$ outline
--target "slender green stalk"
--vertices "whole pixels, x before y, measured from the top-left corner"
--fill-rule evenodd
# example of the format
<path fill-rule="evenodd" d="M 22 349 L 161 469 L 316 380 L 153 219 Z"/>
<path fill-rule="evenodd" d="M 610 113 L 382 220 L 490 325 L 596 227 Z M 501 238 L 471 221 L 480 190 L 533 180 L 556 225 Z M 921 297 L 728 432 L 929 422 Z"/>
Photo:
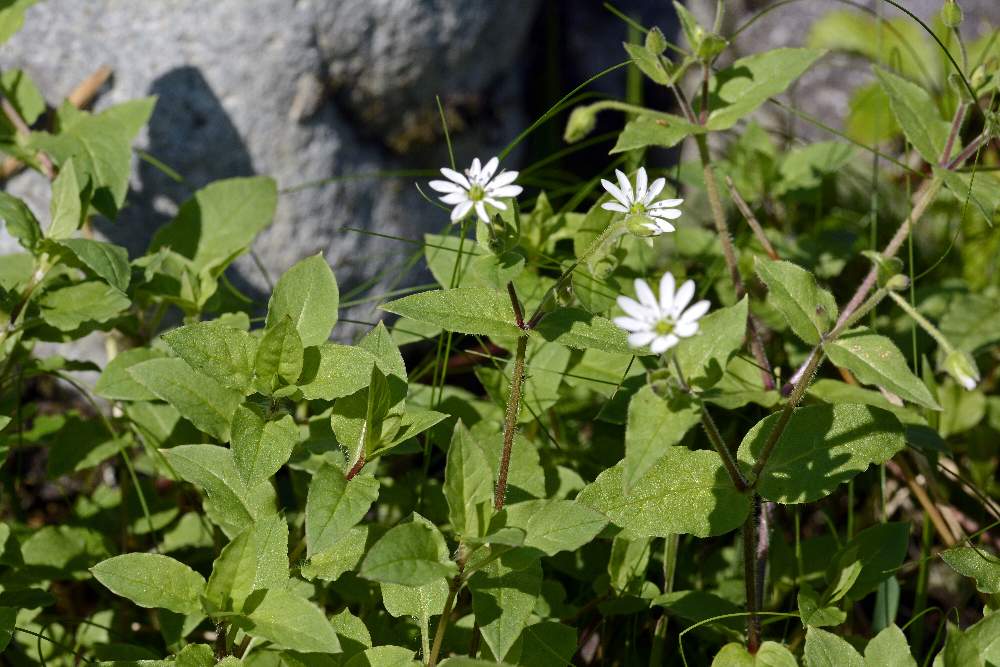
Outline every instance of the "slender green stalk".
<path fill-rule="evenodd" d="M 508 479 L 508 473 L 513 442 L 516 431 L 517 419 L 520 411 L 526 352 L 528 337 L 526 333 L 518 338 L 508 401 L 506 409 L 503 437 L 503 446 L 494 499 L 494 507 L 497 512 L 503 509 Z"/>
<path fill-rule="evenodd" d="M 952 351 L 953 347 L 940 331 L 937 327 L 936 327 L 913 307 L 909 302 L 894 292 L 890 292 L 889 295 L 918 325 L 934 339 L 943 350 L 948 351 Z"/>
<path fill-rule="evenodd" d="M 740 470 L 729 448 L 723 439 L 713 419 L 703 403 L 701 409 L 703 426 L 713 446 L 719 454 L 728 473 L 735 487 L 741 492 L 749 487 L 748 482 Z"/>
<path fill-rule="evenodd" d="M 456 562 L 458 566 L 458 572 L 449 584 L 449 591 L 444 608 L 438 622 L 433 643 L 429 654 L 425 654 L 427 667 L 435 667 L 438 660 L 447 628 L 454 606 L 457 595 L 463 583 L 463 575 L 467 557 L 465 545 L 460 543 L 457 553 Z"/>
<path fill-rule="evenodd" d="M 679 534 L 671 534 L 666 537 L 664 543 L 663 569 L 664 581 L 663 594 L 673 593 L 679 543 Z M 663 656 L 669 622 L 669 615 L 665 611 L 657 621 L 654 630 L 649 663 L 649 667 L 660 667 L 663 663 Z"/>

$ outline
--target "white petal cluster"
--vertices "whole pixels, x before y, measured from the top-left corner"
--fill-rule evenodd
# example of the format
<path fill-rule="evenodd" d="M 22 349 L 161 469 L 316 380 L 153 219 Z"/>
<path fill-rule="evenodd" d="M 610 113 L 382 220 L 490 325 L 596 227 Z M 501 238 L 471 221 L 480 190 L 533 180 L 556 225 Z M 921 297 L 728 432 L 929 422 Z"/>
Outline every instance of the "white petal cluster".
<path fill-rule="evenodd" d="M 628 341 L 630 346 L 639 348 L 648 345 L 653 353 L 660 354 L 673 347 L 682 339 L 695 335 L 699 328 L 698 320 L 711 308 L 708 300 L 701 300 L 688 307 L 695 293 L 695 283 L 689 279 L 675 289 L 675 278 L 667 271 L 660 280 L 658 299 L 647 283 L 640 279 L 635 279 L 635 290 L 638 301 L 625 296 L 619 296 L 616 301 L 626 315 L 614 319 L 615 325 L 629 332 Z"/>
<path fill-rule="evenodd" d="M 490 218 L 486 209 L 487 204 L 496 209 L 504 210 L 508 207 L 499 199 L 517 197 L 522 191 L 522 187 L 514 184 L 519 172 L 515 171 L 502 171 L 496 175 L 500 160 L 494 156 L 483 165 L 478 158 L 474 159 L 470 168 L 463 174 L 448 168 L 441 168 L 441 172 L 448 180 L 434 180 L 429 183 L 430 187 L 436 191 L 445 194 L 439 198 L 444 203 L 452 206 L 451 221 L 455 223 L 460 222 L 473 208 L 483 223 L 490 223 Z"/>
<path fill-rule="evenodd" d="M 654 235 L 675 231 L 675 227 L 669 221 L 678 219 L 683 214 L 677 207 L 683 203 L 684 199 L 664 199 L 655 201 L 666 185 L 666 179 L 661 177 L 648 184 L 648 177 L 644 167 L 637 169 L 635 188 L 621 170 L 615 170 L 618 181 L 618 186 L 605 179 L 601 181 L 605 189 L 616 200 L 602 205 L 603 209 L 627 215 L 642 215 L 652 220 L 642 225 Z"/>

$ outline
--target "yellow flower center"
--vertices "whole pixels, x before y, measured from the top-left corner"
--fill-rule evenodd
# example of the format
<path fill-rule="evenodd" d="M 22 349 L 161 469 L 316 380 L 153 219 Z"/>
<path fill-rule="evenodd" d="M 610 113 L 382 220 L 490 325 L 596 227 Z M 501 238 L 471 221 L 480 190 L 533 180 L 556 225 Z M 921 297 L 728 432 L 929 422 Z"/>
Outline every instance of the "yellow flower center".
<path fill-rule="evenodd" d="M 655 328 L 658 335 L 667 335 L 672 333 L 675 327 L 675 323 L 672 319 L 666 318 L 668 319 L 662 319 L 657 322 Z"/>
<path fill-rule="evenodd" d="M 480 201 L 484 199 L 486 195 L 486 191 L 482 186 L 477 183 L 473 183 L 471 187 L 468 192 L 469 199 L 475 202 Z"/>

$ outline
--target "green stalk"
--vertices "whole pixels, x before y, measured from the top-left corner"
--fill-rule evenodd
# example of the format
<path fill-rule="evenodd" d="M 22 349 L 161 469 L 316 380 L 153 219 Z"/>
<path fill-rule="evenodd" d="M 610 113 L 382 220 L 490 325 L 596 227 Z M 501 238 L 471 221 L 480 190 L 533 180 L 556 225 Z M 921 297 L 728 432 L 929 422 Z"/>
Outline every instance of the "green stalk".
<path fill-rule="evenodd" d="M 518 338 L 514 362 L 514 366 L 510 389 L 510 395 L 507 403 L 503 436 L 503 445 L 494 500 L 494 507 L 497 512 L 503 509 L 508 479 L 508 473 L 512 447 L 516 430 L 517 420 L 520 410 L 526 351 L 528 337 L 526 333 Z"/>
<path fill-rule="evenodd" d="M 679 534 L 672 534 L 665 537 L 663 568 L 664 581 L 663 594 L 673 593 L 679 543 Z M 649 667 L 660 667 L 663 663 L 663 657 L 669 621 L 669 615 L 664 611 L 655 625 L 649 662 Z"/>

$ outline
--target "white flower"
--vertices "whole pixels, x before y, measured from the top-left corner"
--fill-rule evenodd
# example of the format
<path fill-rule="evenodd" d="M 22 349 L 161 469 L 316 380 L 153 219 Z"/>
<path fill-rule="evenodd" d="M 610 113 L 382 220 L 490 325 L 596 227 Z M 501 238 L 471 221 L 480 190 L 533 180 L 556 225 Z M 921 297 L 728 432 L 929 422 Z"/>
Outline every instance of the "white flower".
<path fill-rule="evenodd" d="M 683 214 L 677 207 L 683 203 L 684 199 L 666 199 L 653 201 L 665 188 L 666 178 L 660 177 L 647 186 L 648 177 L 644 168 L 640 167 L 636 174 L 636 182 L 634 192 L 632 185 L 624 173 L 619 170 L 615 171 L 618 181 L 618 186 L 603 178 L 601 183 L 607 191 L 616 201 L 604 203 L 602 209 L 625 214 L 627 216 L 640 215 L 650 219 L 642 225 L 654 235 L 675 231 L 675 227 L 668 221 L 678 219 Z"/>
<path fill-rule="evenodd" d="M 519 172 L 515 171 L 502 171 L 494 177 L 499 165 L 499 158 L 493 157 L 482 166 L 478 158 L 474 159 L 470 168 L 463 174 L 448 168 L 441 168 L 441 172 L 449 181 L 435 180 L 428 182 L 431 188 L 445 195 L 439 198 L 444 203 L 453 206 L 451 217 L 453 223 L 461 220 L 474 208 L 477 215 L 485 223 L 491 222 L 485 204 L 501 210 L 506 210 L 507 206 L 499 199 L 517 197 L 522 191 L 522 187 L 514 184 Z"/>
<path fill-rule="evenodd" d="M 661 277 L 659 300 L 647 283 L 639 278 L 634 281 L 638 301 L 625 296 L 619 296 L 616 301 L 627 316 L 614 318 L 615 325 L 629 332 L 628 341 L 629 345 L 636 348 L 649 345 L 653 353 L 660 354 L 673 347 L 682 339 L 695 335 L 699 328 L 698 321 L 708 310 L 711 304 L 705 299 L 688 306 L 695 293 L 695 284 L 692 280 L 685 281 L 675 292 L 675 279 L 669 271 Z"/>

